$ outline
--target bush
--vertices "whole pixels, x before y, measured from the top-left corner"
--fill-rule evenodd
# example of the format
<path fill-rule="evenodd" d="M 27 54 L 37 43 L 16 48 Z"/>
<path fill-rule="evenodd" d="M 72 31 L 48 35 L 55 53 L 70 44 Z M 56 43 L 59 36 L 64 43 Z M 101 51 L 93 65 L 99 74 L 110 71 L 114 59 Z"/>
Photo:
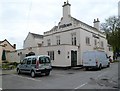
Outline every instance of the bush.
<path fill-rule="evenodd" d="M 15 62 L 10 62 L 12 63 L 7 62 L 2 64 L 2 69 L 12 69 L 16 68 L 19 63 Z"/>
<path fill-rule="evenodd" d="M 119 60 L 114 60 L 113 63 L 116 62 L 120 62 Z"/>
<path fill-rule="evenodd" d="M 17 66 L 19 63 L 15 62 L 11 62 L 11 63 L 8 64 L 11 65 Z"/>

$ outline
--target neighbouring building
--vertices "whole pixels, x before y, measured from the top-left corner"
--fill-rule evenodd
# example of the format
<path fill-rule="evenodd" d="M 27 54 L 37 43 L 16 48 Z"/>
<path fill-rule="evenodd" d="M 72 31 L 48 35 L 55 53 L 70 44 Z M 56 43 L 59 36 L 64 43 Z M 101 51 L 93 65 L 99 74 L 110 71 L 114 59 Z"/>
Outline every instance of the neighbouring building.
<path fill-rule="evenodd" d="M 2 63 L 2 61 L 10 61 L 8 60 L 7 59 L 7 53 L 11 52 L 16 50 L 16 44 L 12 45 L 5 39 L 6 40 L 0 41 L 0 63 Z"/>
<path fill-rule="evenodd" d="M 30 33 L 29 31 L 28 35 L 24 41 L 23 48 L 26 49 L 24 48 L 35 47 L 39 47 L 37 46 L 41 47 L 43 43 L 43 35 L 36 34 L 34 33 Z"/>
<path fill-rule="evenodd" d="M 120 17 L 120 0 L 118 3 L 118 17 Z"/>
<path fill-rule="evenodd" d="M 108 54 L 112 55 L 109 50 L 109 47 L 106 39 L 106 35 L 100 30 L 100 22 L 98 18 L 93 20 L 93 27 L 71 16 L 71 8 L 70 10 L 71 5 L 68 1 L 66 2 L 64 2 L 63 9 L 63 15 L 60 21 L 57 26 L 55 26 L 49 31 L 44 32 L 44 36 L 30 33 L 28 35 L 24 42 L 24 49 L 18 50 L 15 51 L 17 52 L 11 52 L 9 56 L 9 59 L 16 60 L 20 60 L 28 54 L 33 53 L 36 55 L 49 55 L 52 61 L 52 66 L 66 67 L 71 66 L 75 66 L 82 65 L 82 56 L 83 52 L 93 50 L 105 51 Z M 35 36 L 37 35 L 37 37 Z M 41 46 L 38 46 L 39 45 Z"/>

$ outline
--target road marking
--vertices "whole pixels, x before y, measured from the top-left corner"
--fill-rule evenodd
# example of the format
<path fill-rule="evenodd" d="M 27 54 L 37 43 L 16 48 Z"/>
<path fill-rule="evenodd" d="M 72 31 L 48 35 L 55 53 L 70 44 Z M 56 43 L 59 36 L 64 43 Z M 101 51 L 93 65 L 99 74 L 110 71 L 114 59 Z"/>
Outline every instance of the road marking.
<path fill-rule="evenodd" d="M 89 83 L 87 82 L 83 84 L 78 86 L 79 87 L 77 87 L 73 89 L 78 89 L 86 85 L 87 84 Z"/>
<path fill-rule="evenodd" d="M 11 75 L 15 76 L 26 79 L 35 81 L 39 81 L 39 82 L 43 80 L 37 80 L 34 78 L 25 77 L 18 75 L 13 74 Z"/>

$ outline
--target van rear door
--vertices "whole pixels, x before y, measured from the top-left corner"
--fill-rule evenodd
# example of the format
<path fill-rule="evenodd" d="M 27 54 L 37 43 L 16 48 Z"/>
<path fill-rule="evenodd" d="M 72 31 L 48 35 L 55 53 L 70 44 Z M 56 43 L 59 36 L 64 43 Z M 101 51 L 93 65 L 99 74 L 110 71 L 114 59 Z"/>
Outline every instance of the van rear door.
<path fill-rule="evenodd" d="M 84 52 L 83 55 L 82 59 L 83 57 L 83 66 L 96 66 L 96 61 L 95 60 L 96 56 L 94 52 Z"/>
<path fill-rule="evenodd" d="M 49 57 L 43 56 L 41 57 L 39 57 L 39 63 L 40 67 L 47 68 L 50 66 L 51 66 L 51 62 Z"/>

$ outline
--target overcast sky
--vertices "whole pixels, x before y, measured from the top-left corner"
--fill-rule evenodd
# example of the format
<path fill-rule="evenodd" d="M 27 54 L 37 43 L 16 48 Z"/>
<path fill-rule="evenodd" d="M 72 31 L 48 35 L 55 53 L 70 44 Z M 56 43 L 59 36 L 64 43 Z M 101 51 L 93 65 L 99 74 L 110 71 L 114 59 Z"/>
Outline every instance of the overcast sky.
<path fill-rule="evenodd" d="M 6 39 L 12 44 L 17 44 L 17 49 L 21 49 L 23 46 L 23 42 L 27 36 L 29 32 L 41 34 L 44 34 L 42 33 L 49 30 L 55 25 L 57 25 L 60 20 L 62 16 L 62 6 L 65 0 L 0 0 L 0 41 Z M 120 0 L 69 0 L 69 2 L 71 5 L 71 15 L 76 18 L 92 26 L 93 26 L 93 22 L 94 18 L 99 18 L 100 22 L 103 23 L 105 19 L 109 17 L 109 16 L 118 15 L 118 1 Z"/>

